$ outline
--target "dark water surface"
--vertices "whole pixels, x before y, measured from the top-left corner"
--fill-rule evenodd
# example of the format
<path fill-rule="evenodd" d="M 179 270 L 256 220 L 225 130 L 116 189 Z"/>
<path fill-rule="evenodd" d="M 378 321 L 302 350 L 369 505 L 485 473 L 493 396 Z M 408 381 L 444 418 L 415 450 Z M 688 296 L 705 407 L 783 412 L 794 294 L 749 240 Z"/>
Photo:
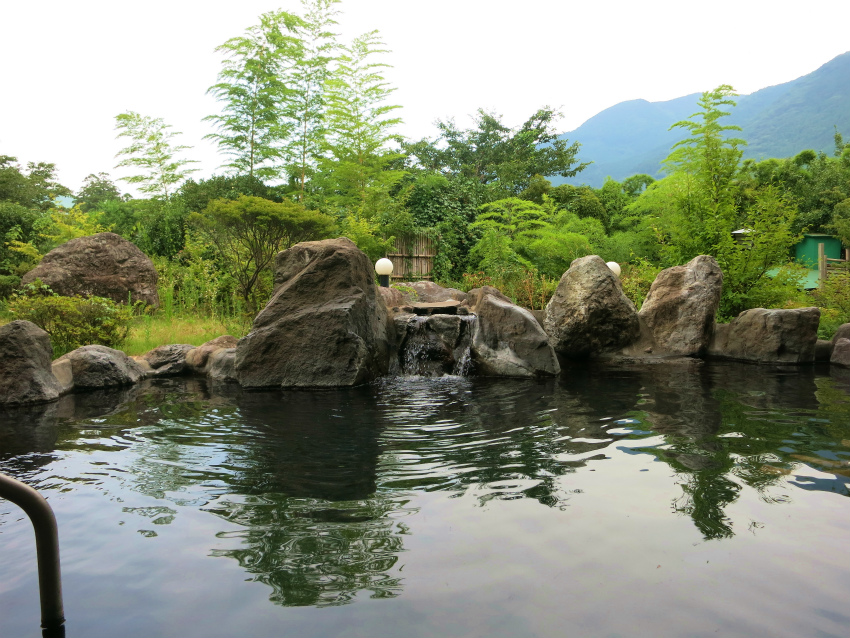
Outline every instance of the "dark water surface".
<path fill-rule="evenodd" d="M 623 368 L 592 366 L 567 369 L 560 379 L 545 381 L 395 378 L 367 387 L 334 391 L 241 392 L 187 379 L 150 381 L 130 391 L 69 396 L 50 406 L 0 412 L 0 469 L 43 491 L 56 513 L 59 525 L 68 637 L 392 637 L 732 636 L 847 637 L 850 628 L 850 374 L 806 369 L 773 370 L 755 366 L 695 363 Z M 31 526 L 19 508 L 0 500 L 0 637 L 40 636 L 34 544 Z"/>

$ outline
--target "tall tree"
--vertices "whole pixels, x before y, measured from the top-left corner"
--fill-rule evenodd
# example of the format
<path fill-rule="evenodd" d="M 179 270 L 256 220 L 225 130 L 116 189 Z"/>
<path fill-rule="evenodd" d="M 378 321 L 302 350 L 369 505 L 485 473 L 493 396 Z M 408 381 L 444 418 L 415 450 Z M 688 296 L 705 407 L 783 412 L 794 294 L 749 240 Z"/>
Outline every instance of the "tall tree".
<path fill-rule="evenodd" d="M 367 211 L 370 196 L 384 193 L 404 175 L 402 170 L 393 170 L 391 164 L 402 156 L 391 148 L 391 142 L 400 142 L 400 137 L 392 130 L 403 120 L 392 115 L 400 106 L 387 103 L 389 96 L 395 91 L 381 74 L 381 69 L 390 67 L 385 63 L 373 61 L 375 56 L 387 52 L 376 30 L 357 37 L 338 59 L 338 64 L 327 81 L 327 138 L 322 166 L 329 178 L 328 190 L 331 202 L 345 209 Z"/>
<path fill-rule="evenodd" d="M 676 197 L 677 221 L 671 229 L 679 235 L 675 242 L 683 260 L 699 254 L 712 254 L 716 247 L 733 229 L 737 216 L 733 179 L 737 173 L 745 140 L 728 136 L 728 132 L 741 130 L 739 126 L 721 124 L 721 119 L 731 114 L 723 107 L 734 107 L 736 94 L 730 85 L 722 85 L 713 90 L 703 93 L 698 103 L 701 110 L 691 115 L 689 119 L 677 122 L 669 128 L 684 128 L 690 136 L 676 143 L 664 163 L 664 168 L 679 184 Z"/>
<path fill-rule="evenodd" d="M 736 197 L 738 188 L 736 183 L 744 140 L 726 136 L 731 131 L 740 131 L 739 127 L 722 124 L 720 119 L 730 114 L 723 108 L 735 105 L 733 88 L 724 85 L 703 94 L 698 103 L 702 109 L 688 119 L 672 125 L 687 130 L 690 136 L 675 145 L 664 164 L 669 176 L 646 191 L 642 198 L 649 198 L 660 193 L 666 195 L 673 205 L 659 222 L 669 262 L 682 263 L 699 254 L 714 255 L 724 273 L 720 317 L 730 318 L 746 308 L 758 305 L 779 303 L 787 298 L 788 291 L 767 276 L 768 271 L 788 263 L 791 246 L 800 238 L 792 231 L 797 209 L 777 189 L 770 187 L 754 190 L 749 205 L 740 205 Z M 736 241 L 732 234 L 738 228 L 746 229 L 744 241 Z"/>
<path fill-rule="evenodd" d="M 405 150 L 421 166 L 447 174 L 470 178 L 497 191 L 499 196 L 516 195 L 527 189 L 535 175 L 572 177 L 585 168 L 588 163 L 576 163 L 580 145 L 559 137 L 554 125 L 561 114 L 547 106 L 540 109 L 518 128 L 510 128 L 502 122 L 501 116 L 480 110 L 474 120 L 476 127 L 464 130 L 459 128 L 453 120 L 437 121 L 440 136 L 433 141 L 427 139 L 405 146 Z"/>
<path fill-rule="evenodd" d="M 0 155 L 0 202 L 12 202 L 24 207 L 45 212 L 56 205 L 54 200 L 58 196 L 66 196 L 71 194 L 70 190 L 57 182 L 56 175 L 56 168 L 54 164 L 41 162 L 29 162 L 25 171 L 17 163 L 17 158 L 10 156 Z"/>
<path fill-rule="evenodd" d="M 330 72 L 330 65 L 337 51 L 336 35 L 331 29 L 337 23 L 335 19 L 339 12 L 336 6 L 341 0 L 301 0 L 305 12 L 298 32 L 300 53 L 289 74 L 290 96 L 284 108 L 286 116 L 293 126 L 287 154 L 290 175 L 296 180 L 299 200 L 304 200 L 307 182 L 314 173 L 316 161 L 323 151 L 326 133 L 325 119 L 326 103 L 326 85 Z"/>
<path fill-rule="evenodd" d="M 176 157 L 179 153 L 192 147 L 184 145 L 174 145 L 172 141 L 180 132 L 170 131 L 171 125 L 166 124 L 163 119 L 146 116 L 131 111 L 116 116 L 116 128 L 119 132 L 117 137 L 129 137 L 132 141 L 131 145 L 119 151 L 116 157 L 125 156 L 115 167 L 133 167 L 142 171 L 133 176 L 118 178 L 131 184 L 139 184 L 139 191 L 167 200 L 178 184 L 196 170 L 187 166 L 195 161 Z"/>
<path fill-rule="evenodd" d="M 215 250 L 238 282 L 240 291 L 250 310 L 256 311 L 260 305 L 256 295 L 256 286 L 278 252 L 299 242 L 327 237 L 335 227 L 334 220 L 318 211 L 306 210 L 301 204 L 288 200 L 278 203 L 254 196 L 241 196 L 234 200 L 220 199 L 211 201 L 203 213 L 192 213 L 189 218 L 200 234 Z"/>
<path fill-rule="evenodd" d="M 82 211 L 86 212 L 98 209 L 104 202 L 111 201 L 120 200 L 121 196 L 120 192 L 107 173 L 101 172 L 97 174 L 89 174 L 84 180 L 83 185 L 80 189 L 74 196 L 75 200 Z"/>
<path fill-rule="evenodd" d="M 287 120 L 285 111 L 292 94 L 287 84 L 287 74 L 302 56 L 301 42 L 295 31 L 306 26 L 302 18 L 283 11 L 274 11 L 260 15 L 260 23 L 247 29 L 244 36 L 232 38 L 215 50 L 225 55 L 218 82 L 207 91 L 223 104 L 223 113 L 203 118 L 214 123 L 218 130 L 205 137 L 216 142 L 221 150 L 232 159 L 225 166 L 237 174 L 245 174 L 263 179 L 276 179 L 282 177 L 283 167 L 284 145 L 293 128 L 293 123 Z"/>

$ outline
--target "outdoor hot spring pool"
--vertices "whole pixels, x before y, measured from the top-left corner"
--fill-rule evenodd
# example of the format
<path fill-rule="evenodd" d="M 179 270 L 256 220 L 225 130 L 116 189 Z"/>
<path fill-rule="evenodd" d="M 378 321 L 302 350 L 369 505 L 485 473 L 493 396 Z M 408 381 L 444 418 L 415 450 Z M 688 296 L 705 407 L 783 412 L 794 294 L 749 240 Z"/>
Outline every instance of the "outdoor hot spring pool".
<path fill-rule="evenodd" d="M 694 636 L 847 637 L 850 624 L 850 373 L 806 368 L 776 369 L 735 364 L 687 363 L 624 368 L 591 365 L 566 369 L 558 380 L 533 381 L 462 378 L 391 378 L 372 385 L 347 390 L 250 392 L 214 388 L 197 379 L 152 380 L 128 391 L 70 395 L 54 405 L 0 413 L 0 470 L 38 488 L 58 516 L 68 637 L 439 637 Z M 0 637 L 27 638 L 41 635 L 32 526 L 16 506 L 0 500 Z"/>

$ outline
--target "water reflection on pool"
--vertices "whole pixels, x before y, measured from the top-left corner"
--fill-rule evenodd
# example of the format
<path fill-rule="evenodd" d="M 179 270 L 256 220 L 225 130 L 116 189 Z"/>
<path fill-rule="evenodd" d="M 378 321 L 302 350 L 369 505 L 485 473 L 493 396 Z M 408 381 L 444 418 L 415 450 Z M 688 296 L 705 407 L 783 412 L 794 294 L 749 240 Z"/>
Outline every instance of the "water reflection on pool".
<path fill-rule="evenodd" d="M 850 572 L 850 373 L 687 362 L 627 368 L 596 365 L 567 368 L 560 379 L 544 381 L 395 378 L 362 388 L 334 391 L 243 392 L 190 379 L 155 380 L 128 391 L 71 395 L 53 405 L 0 412 L 0 469 L 44 491 L 59 521 L 68 637 L 107 636 L 369 636 L 847 636 Z M 38 636 L 38 600 L 31 526 L 15 506 L 0 500 L 0 636 Z"/>

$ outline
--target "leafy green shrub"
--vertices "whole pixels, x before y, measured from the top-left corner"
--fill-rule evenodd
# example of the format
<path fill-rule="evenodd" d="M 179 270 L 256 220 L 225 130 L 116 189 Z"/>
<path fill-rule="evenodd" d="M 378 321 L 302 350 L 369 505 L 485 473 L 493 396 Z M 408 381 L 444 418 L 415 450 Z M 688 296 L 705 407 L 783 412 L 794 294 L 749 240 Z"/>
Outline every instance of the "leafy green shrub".
<path fill-rule="evenodd" d="M 821 282 L 820 288 L 812 291 L 811 295 L 815 302 L 821 309 L 821 318 L 819 326 L 819 338 L 830 339 L 839 326 L 850 321 L 850 273 L 831 273 L 825 281 Z"/>
<path fill-rule="evenodd" d="M 8 310 L 14 319 L 28 320 L 42 328 L 50 335 L 55 358 L 83 345 L 98 344 L 113 347 L 120 346 L 129 334 L 132 310 L 109 299 L 97 297 L 67 297 L 56 295 L 46 286 L 37 280 L 34 284 L 27 285 L 24 291 L 11 297 L 8 304 Z"/>
<path fill-rule="evenodd" d="M 20 283 L 21 279 L 20 277 L 13 275 L 0 275 L 0 299 L 4 299 L 12 295 L 15 290 Z"/>
<path fill-rule="evenodd" d="M 620 278 L 624 294 L 633 302 L 639 311 L 650 289 L 653 282 L 658 274 L 662 269 L 654 265 L 647 260 L 640 258 L 636 258 L 631 263 L 623 264 Z"/>

